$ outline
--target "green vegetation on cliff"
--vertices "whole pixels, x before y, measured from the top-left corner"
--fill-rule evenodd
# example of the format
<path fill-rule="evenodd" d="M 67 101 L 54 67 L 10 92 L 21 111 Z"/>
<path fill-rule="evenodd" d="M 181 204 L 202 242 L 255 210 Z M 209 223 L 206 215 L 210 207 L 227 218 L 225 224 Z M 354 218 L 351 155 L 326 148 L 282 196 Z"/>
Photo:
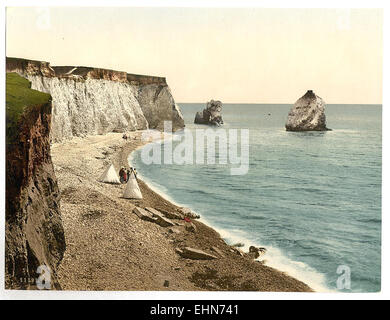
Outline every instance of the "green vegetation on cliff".
<path fill-rule="evenodd" d="M 51 99 L 50 94 L 31 89 L 31 82 L 15 73 L 6 73 L 6 124 L 7 144 L 11 144 L 16 136 L 18 127 L 18 122 L 25 109 L 29 107 L 40 106 L 48 103 Z"/>

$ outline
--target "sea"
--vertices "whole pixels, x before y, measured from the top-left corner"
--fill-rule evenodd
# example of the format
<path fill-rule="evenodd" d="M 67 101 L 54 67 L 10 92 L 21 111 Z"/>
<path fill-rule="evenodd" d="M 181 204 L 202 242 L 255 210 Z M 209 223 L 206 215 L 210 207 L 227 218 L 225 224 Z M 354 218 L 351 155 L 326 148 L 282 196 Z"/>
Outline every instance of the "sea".
<path fill-rule="evenodd" d="M 232 175 L 230 169 L 239 165 L 230 163 L 219 163 L 219 156 L 225 151 L 216 147 L 216 164 L 206 163 L 165 163 L 164 158 L 164 149 L 173 150 L 184 141 L 185 131 L 180 131 L 164 142 L 154 142 L 161 147 L 161 164 L 144 161 L 142 151 L 144 147 L 134 152 L 129 160 L 144 180 L 153 188 L 175 203 L 188 207 L 201 215 L 201 220 L 217 230 L 229 244 L 242 244 L 245 251 L 251 245 L 266 247 L 268 252 L 260 258 L 267 265 L 283 271 L 307 284 L 318 292 L 377 292 L 381 290 L 381 205 L 382 105 L 341 105 L 331 104 L 326 106 L 327 125 L 333 131 L 321 132 L 287 132 L 284 127 L 291 105 L 277 104 L 224 104 L 222 113 L 224 122 L 222 129 L 237 129 L 238 135 L 237 150 L 240 155 L 240 136 L 246 129 L 249 134 L 249 166 L 246 174 Z M 195 137 L 196 129 L 208 129 L 208 126 L 194 124 L 195 113 L 206 107 L 204 103 L 179 103 L 187 129 Z M 195 139 L 186 143 L 197 143 Z"/>

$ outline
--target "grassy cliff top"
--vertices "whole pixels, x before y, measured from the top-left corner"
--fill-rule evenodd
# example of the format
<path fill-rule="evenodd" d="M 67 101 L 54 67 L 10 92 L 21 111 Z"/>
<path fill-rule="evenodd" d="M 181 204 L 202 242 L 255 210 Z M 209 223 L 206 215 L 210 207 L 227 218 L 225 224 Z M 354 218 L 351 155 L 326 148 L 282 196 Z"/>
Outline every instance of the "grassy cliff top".
<path fill-rule="evenodd" d="M 7 135 L 7 144 L 12 143 L 12 139 L 17 132 L 17 128 L 18 122 L 26 107 L 36 106 L 48 103 L 52 97 L 48 94 L 35 90 L 31 90 L 31 82 L 15 73 L 6 73 L 6 113 Z"/>

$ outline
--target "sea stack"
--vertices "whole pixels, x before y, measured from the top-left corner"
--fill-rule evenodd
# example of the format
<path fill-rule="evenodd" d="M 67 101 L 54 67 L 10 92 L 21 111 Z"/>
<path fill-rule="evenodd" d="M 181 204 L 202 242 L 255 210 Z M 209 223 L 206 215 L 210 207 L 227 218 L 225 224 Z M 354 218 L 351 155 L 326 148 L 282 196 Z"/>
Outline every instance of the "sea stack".
<path fill-rule="evenodd" d="M 223 124 L 222 115 L 221 117 L 222 107 L 222 102 L 220 101 L 216 101 L 212 100 L 208 102 L 207 103 L 206 108 L 201 112 L 197 112 L 195 118 L 194 123 L 199 124 L 215 125 L 219 126 Z"/>
<path fill-rule="evenodd" d="M 300 98 L 294 105 L 288 114 L 288 118 L 285 126 L 287 131 L 324 131 L 331 130 L 326 127 L 325 104 L 324 100 L 320 97 L 315 94 L 312 90 L 308 90 L 305 95 Z"/>

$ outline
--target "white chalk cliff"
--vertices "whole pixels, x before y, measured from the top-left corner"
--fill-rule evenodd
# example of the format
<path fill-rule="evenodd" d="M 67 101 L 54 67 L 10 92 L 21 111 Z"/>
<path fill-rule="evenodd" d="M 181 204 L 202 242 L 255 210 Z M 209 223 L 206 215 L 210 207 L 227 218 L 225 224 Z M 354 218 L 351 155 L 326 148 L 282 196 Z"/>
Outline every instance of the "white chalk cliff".
<path fill-rule="evenodd" d="M 288 118 L 285 126 L 287 131 L 322 131 L 331 130 L 326 127 L 325 104 L 324 100 L 315 94 L 312 90 L 308 90 L 305 95 L 298 99 L 288 114 Z"/>
<path fill-rule="evenodd" d="M 100 134 L 114 131 L 118 132 L 131 131 L 143 129 L 163 129 L 164 120 L 172 121 L 173 129 L 177 130 L 184 127 L 184 121 L 179 107 L 175 102 L 165 78 L 130 74 L 123 72 L 104 69 L 84 67 L 53 67 L 47 62 L 29 60 L 14 58 L 6 58 L 6 72 L 15 72 L 31 81 L 31 88 L 37 90 L 51 94 L 53 107 L 52 118 L 51 138 L 52 142 L 57 142 L 77 136 Z"/>

